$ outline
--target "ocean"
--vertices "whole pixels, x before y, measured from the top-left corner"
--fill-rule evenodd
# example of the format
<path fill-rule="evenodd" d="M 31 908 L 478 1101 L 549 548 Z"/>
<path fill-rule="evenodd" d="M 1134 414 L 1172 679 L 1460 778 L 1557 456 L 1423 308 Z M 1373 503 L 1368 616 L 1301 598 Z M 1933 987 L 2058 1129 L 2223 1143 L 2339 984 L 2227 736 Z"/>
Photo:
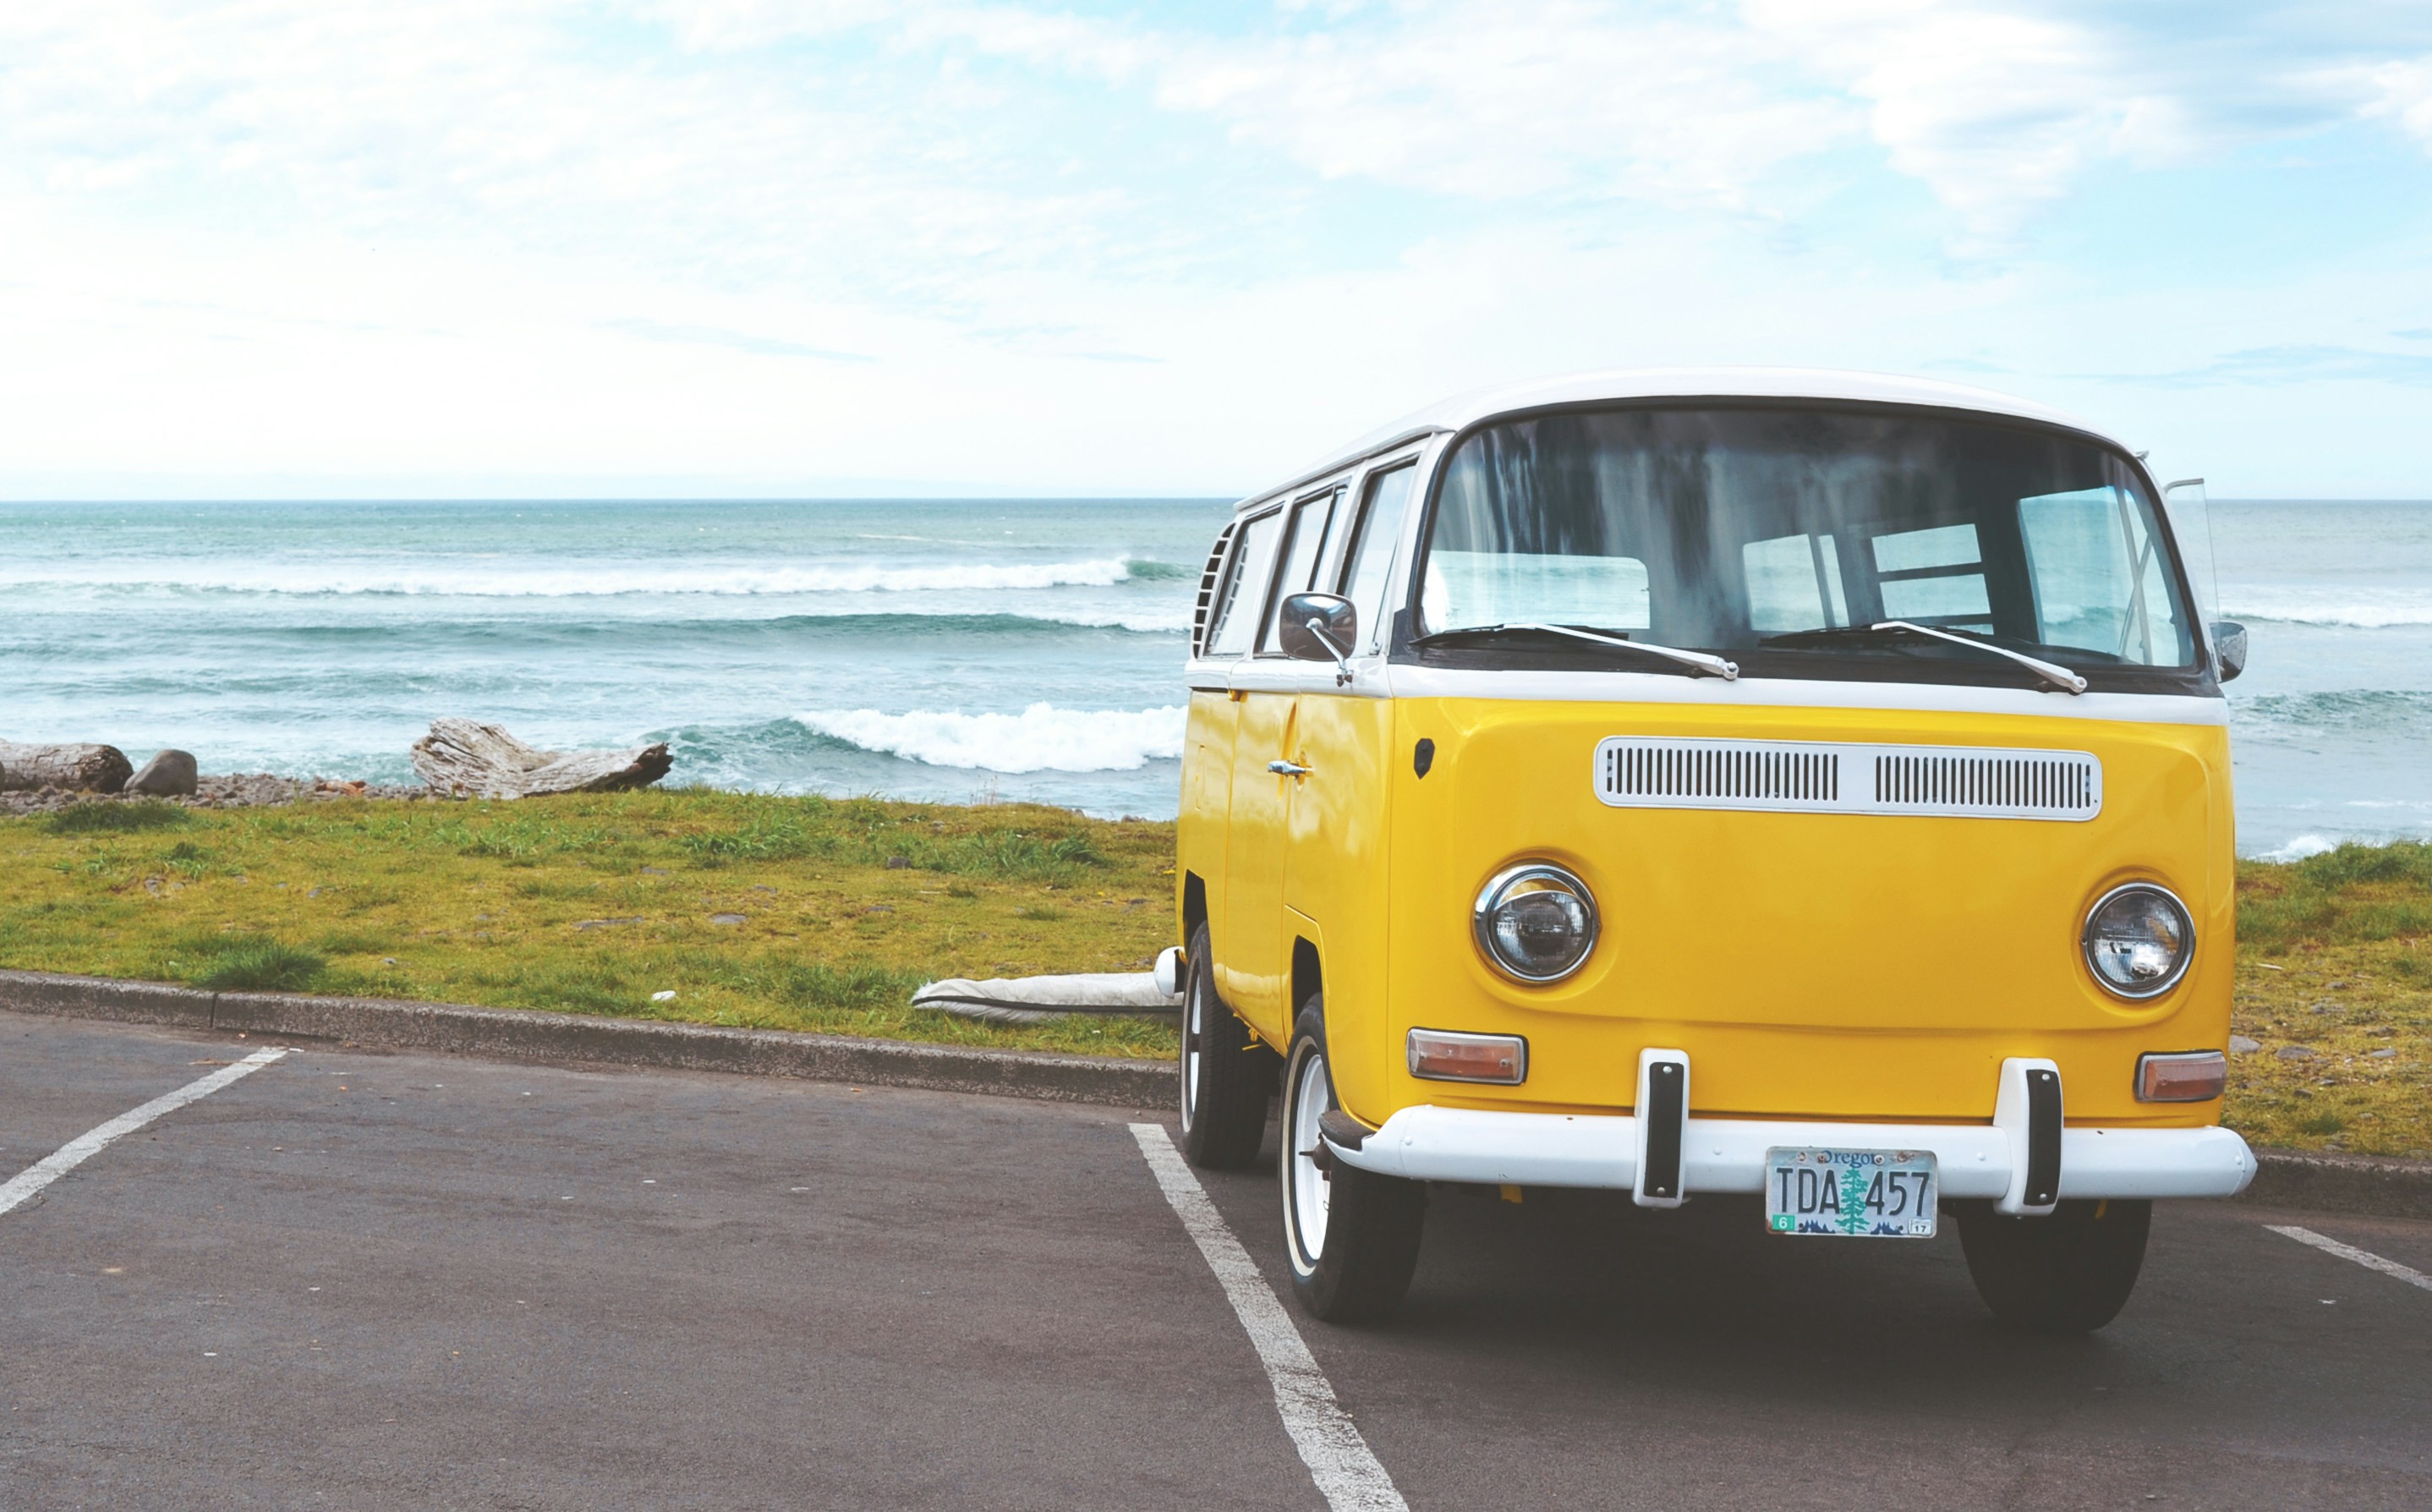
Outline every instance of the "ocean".
<path fill-rule="evenodd" d="M 406 750 L 437 715 L 481 717 L 545 747 L 668 741 L 677 781 L 760 790 L 868 793 L 942 801 L 1034 800 L 1106 815 L 1171 816 L 1175 807 L 1185 698 L 1178 673 L 1199 568 L 1228 506 L 1223 501 L 0 503 L 0 739 L 106 739 L 140 762 L 162 745 L 193 750 L 205 770 L 412 781 Z M 2250 855 L 2298 856 L 2342 840 L 2432 836 L 2432 503 L 2216 501 L 2210 509 L 2221 603 L 2253 631 L 2249 671 L 2231 687 L 2241 850 Z"/>

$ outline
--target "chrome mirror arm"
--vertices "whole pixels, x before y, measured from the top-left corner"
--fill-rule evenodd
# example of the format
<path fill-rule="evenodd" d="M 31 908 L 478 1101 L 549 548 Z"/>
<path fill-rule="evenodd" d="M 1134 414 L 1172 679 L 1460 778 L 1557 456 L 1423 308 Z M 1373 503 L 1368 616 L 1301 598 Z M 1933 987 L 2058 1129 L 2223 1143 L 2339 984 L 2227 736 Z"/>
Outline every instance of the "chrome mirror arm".
<path fill-rule="evenodd" d="M 1348 686 L 1354 679 L 1348 664 L 1348 651 L 1338 642 L 1325 627 L 1325 620 L 1313 616 L 1305 621 L 1305 628 L 1332 657 L 1337 667 L 1337 687 Z"/>

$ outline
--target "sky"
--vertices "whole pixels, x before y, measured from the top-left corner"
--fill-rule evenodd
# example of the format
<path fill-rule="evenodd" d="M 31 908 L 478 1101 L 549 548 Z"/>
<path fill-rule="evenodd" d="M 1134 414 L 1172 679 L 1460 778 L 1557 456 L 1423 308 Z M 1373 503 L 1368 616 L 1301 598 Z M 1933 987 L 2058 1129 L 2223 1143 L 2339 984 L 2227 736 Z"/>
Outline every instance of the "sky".
<path fill-rule="evenodd" d="M 2432 498 L 2432 4 L 1925 0 L 1046 6 L 826 0 L 8 0 L 0 23 L 0 498 L 1232 495 L 1258 489 L 1418 404 L 1485 384 L 1594 367 L 1730 364 L 1838 366 L 1948 378 L 2056 404 L 2152 450 L 2164 476 L 2205 475 L 2214 497 Z"/>

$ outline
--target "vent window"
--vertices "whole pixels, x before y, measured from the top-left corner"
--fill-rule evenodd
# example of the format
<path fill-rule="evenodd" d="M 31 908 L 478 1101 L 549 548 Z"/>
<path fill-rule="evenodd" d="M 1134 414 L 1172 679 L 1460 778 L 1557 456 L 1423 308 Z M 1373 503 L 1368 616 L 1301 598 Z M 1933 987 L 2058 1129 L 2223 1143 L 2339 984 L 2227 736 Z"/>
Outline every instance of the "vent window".
<path fill-rule="evenodd" d="M 1199 585 L 1194 609 L 1191 644 L 1194 654 L 1205 654 L 1209 614 L 1227 552 L 1235 534 L 1236 524 L 1228 522 L 1217 538 L 1208 557 Z"/>

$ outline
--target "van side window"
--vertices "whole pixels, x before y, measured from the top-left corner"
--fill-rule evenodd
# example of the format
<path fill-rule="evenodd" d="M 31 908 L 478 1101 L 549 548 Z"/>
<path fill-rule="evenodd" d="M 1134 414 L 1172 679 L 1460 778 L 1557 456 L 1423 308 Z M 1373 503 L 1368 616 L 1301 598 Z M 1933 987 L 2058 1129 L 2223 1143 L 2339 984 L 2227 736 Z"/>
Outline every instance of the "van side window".
<path fill-rule="evenodd" d="M 1742 549 L 1743 571 L 1748 596 L 1750 629 L 1759 633 L 1789 633 L 1848 625 L 1849 616 L 1834 535 L 1801 534 L 1746 543 Z"/>
<path fill-rule="evenodd" d="M 1275 599 L 1279 612 L 1282 596 L 1308 590 L 1313 585 L 1316 569 L 1331 535 L 1339 489 L 1302 501 L 1290 511 L 1290 530 L 1283 554 L 1284 567 Z M 1258 649 L 1262 653 L 1274 651 L 1276 632 L 1272 618 L 1260 632 Z"/>
<path fill-rule="evenodd" d="M 1372 647 L 1379 643 L 1384 629 L 1386 579 L 1416 475 L 1415 463 L 1409 463 L 1371 476 L 1367 482 L 1355 535 L 1345 553 L 1339 590 L 1356 605 L 1361 640 Z"/>
<path fill-rule="evenodd" d="M 1976 524 L 1968 522 L 1875 535 L 1870 542 L 1884 617 L 1937 626 L 1951 626 L 1992 632 L 1993 624 Z"/>
<path fill-rule="evenodd" d="M 1273 576 L 1283 514 L 1275 510 L 1244 525 L 1226 583 L 1220 595 L 1208 637 L 1208 655 L 1239 655 L 1248 651 L 1267 600 L 1267 589 Z"/>
<path fill-rule="evenodd" d="M 2149 516 L 2115 487 L 2023 498 L 2017 505 L 2038 624 L 2037 638 L 2046 644 L 2082 648 L 2137 665 L 2173 665 L 2188 660 L 2192 651 L 2187 626 L 2178 622 L 2158 543 L 2149 525 Z"/>

